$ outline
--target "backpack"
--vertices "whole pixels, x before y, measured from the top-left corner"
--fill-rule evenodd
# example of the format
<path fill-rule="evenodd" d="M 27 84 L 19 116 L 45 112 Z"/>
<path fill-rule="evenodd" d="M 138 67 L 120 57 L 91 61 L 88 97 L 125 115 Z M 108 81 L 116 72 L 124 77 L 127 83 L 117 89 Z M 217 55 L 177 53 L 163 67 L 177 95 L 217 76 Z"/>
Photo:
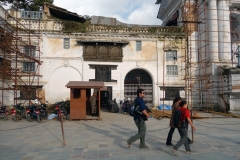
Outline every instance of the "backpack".
<path fill-rule="evenodd" d="M 142 115 L 142 111 L 141 113 L 140 108 L 136 101 L 136 98 L 133 103 L 132 103 L 130 107 L 129 112 L 128 114 L 133 117 L 135 117 L 137 115 Z"/>
<path fill-rule="evenodd" d="M 182 112 L 181 111 L 177 109 L 177 110 L 174 111 L 173 116 L 173 125 L 176 129 L 177 128 L 181 127 L 181 120 Z"/>

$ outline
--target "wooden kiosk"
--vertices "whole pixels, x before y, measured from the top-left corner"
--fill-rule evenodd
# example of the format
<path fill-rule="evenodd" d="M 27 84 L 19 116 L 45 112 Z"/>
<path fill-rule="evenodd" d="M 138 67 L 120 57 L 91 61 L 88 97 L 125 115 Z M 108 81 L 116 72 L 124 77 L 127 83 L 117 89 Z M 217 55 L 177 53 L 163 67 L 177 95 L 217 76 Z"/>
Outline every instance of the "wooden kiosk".
<path fill-rule="evenodd" d="M 100 120 L 100 89 L 104 87 L 104 82 L 98 81 L 69 81 L 66 85 L 65 87 L 70 88 L 70 120 L 74 120 L 74 119 L 78 120 L 83 119 L 85 120 L 90 119 L 96 119 Z M 97 112 L 98 116 L 96 116 L 92 117 L 89 112 L 91 112 L 91 110 L 90 97 L 92 96 L 91 91 L 91 89 L 93 89 L 97 90 L 97 100 L 98 98 L 97 105 Z"/>

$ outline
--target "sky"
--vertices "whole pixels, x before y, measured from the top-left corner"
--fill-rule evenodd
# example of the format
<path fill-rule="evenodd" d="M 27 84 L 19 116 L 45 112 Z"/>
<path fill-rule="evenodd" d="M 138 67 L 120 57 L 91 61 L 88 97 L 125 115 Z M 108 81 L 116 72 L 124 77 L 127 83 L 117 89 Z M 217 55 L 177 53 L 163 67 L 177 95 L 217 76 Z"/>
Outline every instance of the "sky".
<path fill-rule="evenodd" d="M 130 24 L 154 25 L 161 25 L 162 21 L 161 20 L 157 18 L 157 15 L 160 5 L 155 5 L 156 0 L 54 0 L 54 5 L 58 6 L 59 7 L 67 9 L 69 11 L 74 12 L 80 15 L 87 15 L 91 16 L 93 15 L 97 16 L 101 16 L 117 18 L 118 21 Z"/>

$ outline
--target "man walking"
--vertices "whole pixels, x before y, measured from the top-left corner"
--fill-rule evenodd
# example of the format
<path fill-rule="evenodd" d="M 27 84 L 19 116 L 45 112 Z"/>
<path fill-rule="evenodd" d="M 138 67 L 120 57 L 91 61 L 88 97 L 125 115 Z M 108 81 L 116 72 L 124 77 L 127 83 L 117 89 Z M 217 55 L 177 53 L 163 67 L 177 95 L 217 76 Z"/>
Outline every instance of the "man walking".
<path fill-rule="evenodd" d="M 90 96 L 90 100 L 91 106 L 92 116 L 98 116 L 96 115 L 97 111 L 96 98 L 96 94 L 95 91 L 91 97 Z"/>
<path fill-rule="evenodd" d="M 138 89 L 137 92 L 137 98 L 134 100 L 136 101 L 136 105 L 139 105 L 140 111 L 141 113 L 142 111 L 142 115 L 138 114 L 135 115 L 134 118 L 135 123 L 138 129 L 138 134 L 135 134 L 137 135 L 130 137 L 127 141 L 128 147 L 130 150 L 131 144 L 132 143 L 136 141 L 136 140 L 140 139 L 140 143 L 139 148 L 148 148 L 145 144 L 145 142 L 146 126 L 145 122 L 148 118 L 149 116 L 146 110 L 145 104 L 143 100 L 145 93 L 143 89 Z"/>

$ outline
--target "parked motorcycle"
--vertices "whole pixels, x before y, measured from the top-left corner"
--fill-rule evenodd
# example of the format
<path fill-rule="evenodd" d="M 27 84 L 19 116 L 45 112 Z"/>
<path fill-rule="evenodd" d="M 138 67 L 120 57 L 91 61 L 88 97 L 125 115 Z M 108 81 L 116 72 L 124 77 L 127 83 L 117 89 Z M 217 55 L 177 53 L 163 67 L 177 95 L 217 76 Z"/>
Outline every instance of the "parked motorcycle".
<path fill-rule="evenodd" d="M 33 119 L 36 119 L 38 123 L 41 123 L 42 121 L 42 117 L 40 115 L 40 110 L 36 105 L 32 105 L 26 108 L 26 119 L 30 122 L 32 122 Z"/>
<path fill-rule="evenodd" d="M 1 106 L 0 111 L 0 119 L 7 120 L 8 118 L 8 114 L 9 114 L 7 110 L 6 111 L 6 106 Z"/>
<path fill-rule="evenodd" d="M 47 105 L 46 104 L 42 104 L 39 106 L 40 116 L 42 119 L 47 119 L 48 115 L 47 109 Z"/>
<path fill-rule="evenodd" d="M 64 121 L 62 120 L 67 119 L 67 111 L 65 101 L 61 102 L 56 103 L 55 109 L 55 113 L 57 116 L 57 120 Z"/>
<path fill-rule="evenodd" d="M 125 114 L 129 113 L 129 110 L 131 106 L 131 99 L 129 98 L 125 98 L 121 108 L 122 113 L 126 113 Z"/>
<path fill-rule="evenodd" d="M 113 113 L 117 113 L 119 110 L 116 100 L 116 97 L 114 100 L 110 100 L 108 104 L 108 110 Z"/>
<path fill-rule="evenodd" d="M 12 116 L 12 120 L 16 122 L 19 120 L 21 120 L 24 116 L 25 118 L 25 110 L 23 106 L 22 107 L 22 103 L 18 103 L 17 105 L 14 105 L 14 109 L 11 110 Z"/>

